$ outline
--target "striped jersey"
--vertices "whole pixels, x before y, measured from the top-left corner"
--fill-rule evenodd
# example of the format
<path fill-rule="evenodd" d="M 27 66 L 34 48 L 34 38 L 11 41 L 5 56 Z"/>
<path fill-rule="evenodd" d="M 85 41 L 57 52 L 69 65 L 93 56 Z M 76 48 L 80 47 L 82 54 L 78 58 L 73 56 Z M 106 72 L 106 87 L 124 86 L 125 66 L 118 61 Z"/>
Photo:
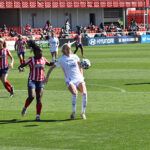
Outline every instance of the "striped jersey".
<path fill-rule="evenodd" d="M 75 40 L 77 44 L 81 44 L 82 42 L 82 35 L 80 34 L 81 35 L 76 35 Z"/>
<path fill-rule="evenodd" d="M 17 51 L 18 53 L 26 51 L 25 50 L 25 48 L 26 42 L 22 40 L 17 40 L 15 44 L 15 45 L 17 49 Z"/>
<path fill-rule="evenodd" d="M 11 55 L 9 50 L 5 48 L 4 47 L 1 51 L 0 49 L 0 69 L 3 69 L 8 68 L 8 56 L 10 56 Z"/>
<path fill-rule="evenodd" d="M 25 63 L 27 65 L 29 65 L 30 70 L 29 75 L 29 79 L 35 81 L 43 81 L 45 78 L 45 71 L 44 69 L 46 64 L 49 63 L 46 58 L 42 57 L 39 59 L 35 59 L 34 57 L 30 57 Z"/>

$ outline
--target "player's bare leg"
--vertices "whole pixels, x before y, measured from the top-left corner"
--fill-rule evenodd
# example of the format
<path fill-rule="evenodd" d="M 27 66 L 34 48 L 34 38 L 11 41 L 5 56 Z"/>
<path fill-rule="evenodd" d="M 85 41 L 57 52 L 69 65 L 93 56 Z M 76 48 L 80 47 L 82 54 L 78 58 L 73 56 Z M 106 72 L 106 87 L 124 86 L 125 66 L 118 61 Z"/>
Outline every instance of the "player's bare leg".
<path fill-rule="evenodd" d="M 36 121 L 40 121 L 40 116 L 42 108 L 42 102 L 41 101 L 43 93 L 43 88 L 39 88 L 37 89 L 36 90 L 36 102 L 37 100 L 36 109 Z"/>
<path fill-rule="evenodd" d="M 76 107 L 77 93 L 78 93 L 76 88 L 74 84 L 70 84 L 68 87 L 68 88 L 72 95 L 72 114 L 70 115 L 70 119 L 75 119 L 76 111 Z"/>

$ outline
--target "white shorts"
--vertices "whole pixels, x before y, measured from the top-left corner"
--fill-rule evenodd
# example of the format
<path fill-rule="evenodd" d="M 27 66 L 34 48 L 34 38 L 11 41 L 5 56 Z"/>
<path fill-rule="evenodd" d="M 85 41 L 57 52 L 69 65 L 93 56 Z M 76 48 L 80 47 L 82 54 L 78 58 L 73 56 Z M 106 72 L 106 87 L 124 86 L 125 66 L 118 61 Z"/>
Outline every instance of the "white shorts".
<path fill-rule="evenodd" d="M 58 48 L 54 49 L 50 49 L 50 52 L 57 52 L 58 50 Z"/>
<path fill-rule="evenodd" d="M 76 86 L 77 87 L 78 87 L 80 83 L 84 83 L 85 85 L 85 81 L 83 80 L 80 80 L 76 81 L 72 81 L 66 82 L 67 87 L 68 87 L 72 84 Z"/>

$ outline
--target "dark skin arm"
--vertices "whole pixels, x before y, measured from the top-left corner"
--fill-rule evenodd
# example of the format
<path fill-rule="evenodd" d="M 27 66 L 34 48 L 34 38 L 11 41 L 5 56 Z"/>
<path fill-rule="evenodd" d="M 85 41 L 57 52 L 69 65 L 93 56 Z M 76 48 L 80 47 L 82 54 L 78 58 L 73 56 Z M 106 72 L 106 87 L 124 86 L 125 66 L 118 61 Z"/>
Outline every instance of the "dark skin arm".
<path fill-rule="evenodd" d="M 46 62 L 46 65 L 49 66 L 53 66 L 54 64 L 54 62 Z"/>
<path fill-rule="evenodd" d="M 22 71 L 23 68 L 29 64 L 22 63 L 24 64 L 21 64 L 18 68 L 19 71 Z"/>

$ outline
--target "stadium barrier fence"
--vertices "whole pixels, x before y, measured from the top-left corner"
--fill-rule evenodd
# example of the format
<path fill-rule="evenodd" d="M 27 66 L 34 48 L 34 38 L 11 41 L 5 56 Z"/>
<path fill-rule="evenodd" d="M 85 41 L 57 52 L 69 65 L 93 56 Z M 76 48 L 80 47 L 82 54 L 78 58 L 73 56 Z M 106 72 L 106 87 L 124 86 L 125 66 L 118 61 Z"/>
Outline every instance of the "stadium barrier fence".
<path fill-rule="evenodd" d="M 112 37 L 93 37 L 89 38 L 85 37 L 82 42 L 83 42 L 83 46 L 100 46 L 105 45 L 122 44 L 139 43 L 150 43 L 150 35 L 142 35 L 140 36 L 128 36 Z M 43 48 L 48 48 L 49 46 L 48 40 L 36 40 L 36 43 L 42 47 Z M 7 45 L 7 48 L 10 50 L 14 50 L 14 48 L 15 40 L 8 40 L 6 41 Z M 75 40 L 71 38 L 67 38 L 69 39 L 60 39 L 60 48 L 65 42 L 66 44 L 69 40 L 71 42 Z"/>

